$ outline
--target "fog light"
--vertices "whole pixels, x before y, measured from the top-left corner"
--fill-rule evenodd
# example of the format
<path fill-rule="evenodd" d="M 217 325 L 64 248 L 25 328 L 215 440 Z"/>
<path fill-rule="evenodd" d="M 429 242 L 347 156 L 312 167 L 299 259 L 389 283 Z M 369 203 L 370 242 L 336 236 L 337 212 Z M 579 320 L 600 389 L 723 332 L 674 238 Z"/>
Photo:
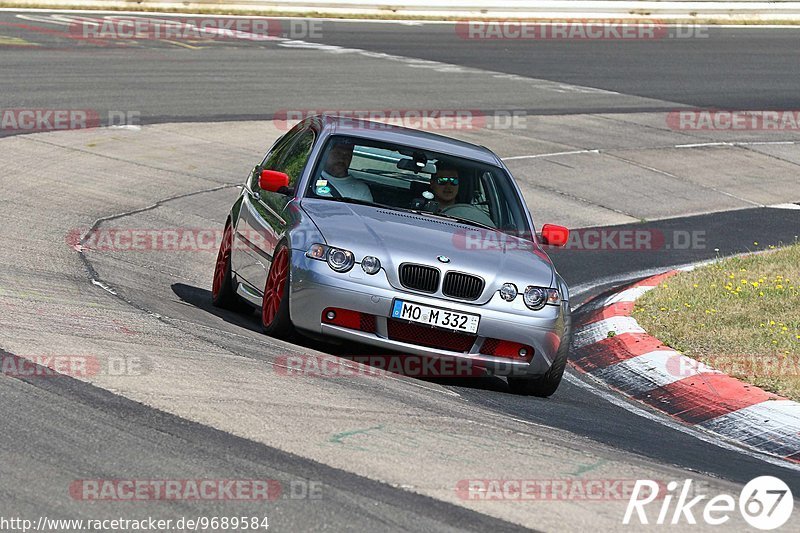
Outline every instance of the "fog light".
<path fill-rule="evenodd" d="M 326 319 L 331 320 L 331 321 L 335 319 L 336 315 L 336 313 L 335 312 L 331 310 L 326 313 Z"/>
<path fill-rule="evenodd" d="M 378 258 L 371 256 L 365 256 L 361 262 L 361 266 L 365 273 L 372 275 L 376 274 L 380 270 L 381 266 L 380 260 Z"/>
<path fill-rule="evenodd" d="M 512 283 L 505 283 L 500 290 L 500 295 L 503 300 L 510 302 L 514 300 L 517 296 L 518 292 L 517 291 L 517 287 Z"/>

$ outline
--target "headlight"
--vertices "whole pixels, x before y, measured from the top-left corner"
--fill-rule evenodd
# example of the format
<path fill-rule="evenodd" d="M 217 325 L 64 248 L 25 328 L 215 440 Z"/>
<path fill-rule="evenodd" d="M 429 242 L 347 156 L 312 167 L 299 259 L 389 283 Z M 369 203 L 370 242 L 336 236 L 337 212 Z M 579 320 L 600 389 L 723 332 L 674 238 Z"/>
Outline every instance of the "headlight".
<path fill-rule="evenodd" d="M 371 256 L 365 256 L 361 262 L 361 266 L 365 273 L 372 275 L 376 274 L 380 270 L 381 266 L 380 260 L 378 258 Z"/>
<path fill-rule="evenodd" d="M 351 251 L 335 248 L 329 248 L 327 258 L 328 265 L 335 271 L 344 273 L 348 271 L 354 266 L 354 257 Z"/>
<path fill-rule="evenodd" d="M 503 300 L 510 302 L 516 298 L 518 293 L 517 288 L 513 283 L 505 283 L 500 290 L 500 295 Z"/>
<path fill-rule="evenodd" d="M 327 246 L 320 244 L 313 244 L 306 253 L 307 257 L 314 259 L 327 261 L 330 268 L 337 272 L 343 273 L 349 271 L 355 263 L 353 253 L 347 250 Z"/>
<path fill-rule="evenodd" d="M 560 304 L 560 296 L 557 289 L 546 288 L 533 286 L 529 286 L 525 289 L 524 296 L 524 301 L 527 307 L 532 310 L 540 310 L 547 304 L 556 305 Z"/>

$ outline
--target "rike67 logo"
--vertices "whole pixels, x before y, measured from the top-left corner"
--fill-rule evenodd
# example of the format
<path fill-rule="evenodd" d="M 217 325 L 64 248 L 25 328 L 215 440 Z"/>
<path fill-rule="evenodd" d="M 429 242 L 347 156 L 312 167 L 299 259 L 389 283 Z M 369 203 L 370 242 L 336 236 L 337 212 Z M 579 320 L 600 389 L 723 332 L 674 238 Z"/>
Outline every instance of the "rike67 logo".
<path fill-rule="evenodd" d="M 747 483 L 739 494 L 738 501 L 730 494 L 722 494 L 712 497 L 692 494 L 692 479 L 686 479 L 680 487 L 678 481 L 671 481 L 665 485 L 649 480 L 637 480 L 629 500 L 623 519 L 625 525 L 642 525 L 655 524 L 660 525 L 697 524 L 699 518 L 711 526 L 722 525 L 730 521 L 737 510 L 751 527 L 761 530 L 774 530 L 786 524 L 792 514 L 794 503 L 791 490 L 782 480 L 771 476 L 760 476 Z M 657 501 L 656 505 L 647 509 L 648 505 Z M 657 509 L 657 517 L 652 515 Z"/>

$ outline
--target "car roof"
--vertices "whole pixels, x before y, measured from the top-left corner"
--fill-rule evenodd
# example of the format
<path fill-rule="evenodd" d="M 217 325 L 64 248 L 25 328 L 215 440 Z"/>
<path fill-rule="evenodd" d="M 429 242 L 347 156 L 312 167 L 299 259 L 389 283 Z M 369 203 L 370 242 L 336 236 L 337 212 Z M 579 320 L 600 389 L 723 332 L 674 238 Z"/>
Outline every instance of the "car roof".
<path fill-rule="evenodd" d="M 330 134 L 346 135 L 399 144 L 477 161 L 488 164 L 500 166 L 500 158 L 486 147 L 462 141 L 441 135 L 419 130 L 351 117 L 324 114 L 309 118 L 321 121 L 324 129 L 328 130 Z"/>

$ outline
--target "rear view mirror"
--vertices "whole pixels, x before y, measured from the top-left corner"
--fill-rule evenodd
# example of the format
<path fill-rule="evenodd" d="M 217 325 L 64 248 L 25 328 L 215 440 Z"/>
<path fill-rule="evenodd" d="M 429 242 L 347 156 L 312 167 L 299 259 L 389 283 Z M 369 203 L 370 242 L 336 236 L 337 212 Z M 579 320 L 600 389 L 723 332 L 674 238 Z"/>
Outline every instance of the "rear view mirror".
<path fill-rule="evenodd" d="M 423 163 L 421 166 L 412 159 L 408 158 L 399 159 L 396 165 L 398 169 L 418 173 L 424 168 L 425 164 Z"/>
<path fill-rule="evenodd" d="M 428 160 L 424 153 L 415 151 L 410 154 L 403 154 L 406 155 L 410 155 L 410 158 L 404 158 L 397 160 L 397 169 L 409 171 L 416 173 L 422 173 L 433 174 L 435 170 Z"/>
<path fill-rule="evenodd" d="M 259 180 L 259 187 L 263 190 L 274 192 L 281 192 L 281 189 L 288 188 L 289 182 L 289 176 L 285 173 L 277 171 L 264 169 L 261 173 Z"/>
<path fill-rule="evenodd" d="M 542 244 L 559 247 L 563 246 L 567 243 L 569 235 L 569 229 L 562 226 L 551 224 L 546 224 L 542 226 L 541 236 Z"/>

